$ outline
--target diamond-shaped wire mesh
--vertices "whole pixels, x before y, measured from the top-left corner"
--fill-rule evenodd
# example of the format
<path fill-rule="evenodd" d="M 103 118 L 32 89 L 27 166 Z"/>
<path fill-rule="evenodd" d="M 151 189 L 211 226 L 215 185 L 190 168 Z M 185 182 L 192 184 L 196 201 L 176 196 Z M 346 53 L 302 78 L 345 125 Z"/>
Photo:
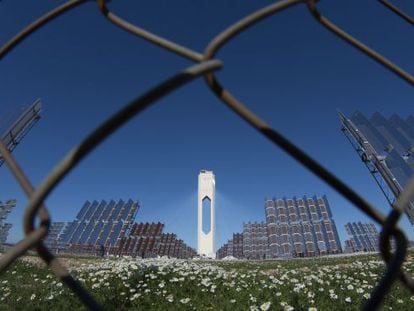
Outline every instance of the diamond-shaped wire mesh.
<path fill-rule="evenodd" d="M 22 188 L 30 199 L 25 211 L 24 218 L 25 237 L 0 258 L 0 273 L 5 271 L 12 263 L 30 249 L 35 248 L 39 255 L 58 278 L 74 292 L 89 309 L 98 310 L 103 309 L 88 292 L 69 273 L 55 256 L 43 245 L 42 240 L 47 234 L 50 223 L 49 210 L 42 204 L 48 195 L 71 170 L 91 151 L 125 123 L 153 104 L 160 98 L 198 77 L 203 76 L 211 91 L 225 104 L 260 133 L 332 187 L 362 211 L 382 226 L 380 241 L 380 249 L 387 268 L 382 278 L 363 307 L 364 311 L 377 309 L 394 282 L 398 279 L 414 294 L 414 281 L 401 269 L 404 262 L 407 248 L 407 239 L 397 224 L 400 217 L 414 193 L 414 178 L 399 196 L 392 210 L 387 216 L 383 215 L 362 197 L 305 152 L 275 130 L 243 104 L 231 93 L 222 86 L 213 73 L 222 67 L 221 62 L 214 59 L 216 52 L 234 37 L 261 20 L 274 15 L 295 5 L 307 5 L 310 13 L 320 23 L 334 34 L 367 55 L 410 84 L 414 86 L 414 77 L 377 52 L 348 34 L 325 17 L 318 11 L 315 0 L 282 0 L 256 11 L 232 25 L 216 36 L 207 46 L 204 52 L 200 53 L 159 36 L 129 23 L 113 13 L 107 8 L 105 0 L 97 0 L 98 8 L 107 19 L 119 27 L 154 44 L 195 62 L 192 66 L 162 82 L 134 100 L 105 121 L 78 145 L 71 150 L 49 174 L 38 188 L 34 189 L 24 171 L 0 140 L 0 154 Z M 71 0 L 52 10 L 29 25 L 0 48 L 0 60 L 4 57 L 17 45 L 35 31 L 62 14 L 83 4 L 87 0 Z M 386 0 L 379 0 L 382 4 L 408 22 L 413 24 L 413 18 Z M 390 251 L 390 238 L 395 238 L 396 250 L 392 255 Z M 40 219 L 39 227 L 35 227 L 35 217 Z"/>

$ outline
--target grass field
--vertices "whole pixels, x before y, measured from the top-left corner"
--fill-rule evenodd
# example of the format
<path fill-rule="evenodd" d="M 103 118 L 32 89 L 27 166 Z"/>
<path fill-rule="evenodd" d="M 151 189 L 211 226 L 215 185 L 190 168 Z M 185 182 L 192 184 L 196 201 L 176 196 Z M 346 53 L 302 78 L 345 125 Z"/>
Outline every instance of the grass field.
<path fill-rule="evenodd" d="M 281 260 L 257 262 L 237 261 L 232 262 L 214 261 L 190 261 L 161 258 L 144 260 L 129 258 L 96 259 L 88 258 L 62 258 L 73 273 L 107 310 L 280 310 L 359 310 L 361 305 L 369 296 L 384 270 L 384 264 L 376 254 L 346 257 L 295 260 Z M 28 256 L 14 264 L 8 271 L 0 276 L 0 310 L 73 310 L 84 309 L 78 299 L 35 257 Z M 383 310 L 414 310 L 414 298 L 398 281 L 384 300 Z M 414 272 L 414 253 L 410 252 L 403 269 L 411 273 Z"/>

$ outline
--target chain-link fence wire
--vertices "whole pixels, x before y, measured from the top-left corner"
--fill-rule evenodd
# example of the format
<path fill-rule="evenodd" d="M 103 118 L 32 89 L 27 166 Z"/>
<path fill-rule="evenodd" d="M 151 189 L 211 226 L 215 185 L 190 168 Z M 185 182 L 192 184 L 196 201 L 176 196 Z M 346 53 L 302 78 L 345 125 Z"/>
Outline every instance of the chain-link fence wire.
<path fill-rule="evenodd" d="M 394 5 L 387 0 L 379 0 L 379 2 L 386 6 L 389 9 L 412 25 L 414 25 L 414 18 L 409 15 L 398 7 Z"/>
<path fill-rule="evenodd" d="M 34 188 L 22 169 L 3 143 L 0 140 L 0 154 L 29 199 L 23 218 L 25 237 L 0 258 L 0 273 L 5 271 L 12 263 L 30 249 L 35 248 L 38 254 L 58 278 L 70 288 L 89 309 L 99 310 L 103 307 L 74 279 L 60 262 L 44 245 L 42 241 L 48 233 L 50 218 L 48 209 L 42 204 L 51 192 L 80 161 L 108 137 L 123 125 L 159 99 L 196 78 L 203 76 L 209 88 L 220 100 L 261 134 L 323 180 L 381 226 L 380 243 L 381 255 L 386 264 L 386 270 L 380 281 L 373 291 L 369 300 L 361 307 L 365 310 L 376 310 L 392 286 L 398 278 L 414 294 L 414 280 L 402 270 L 407 250 L 407 239 L 397 223 L 414 195 L 414 177 L 398 197 L 390 213 L 385 216 L 337 177 L 289 140 L 272 128 L 220 84 L 213 72 L 223 67 L 220 61 L 213 58 L 221 47 L 246 29 L 260 21 L 295 5 L 306 5 L 314 18 L 333 33 L 412 85 L 414 85 L 414 77 L 385 57 L 347 33 L 325 17 L 319 12 L 315 0 L 282 0 L 254 12 L 229 27 L 215 37 L 207 46 L 203 54 L 161 37 L 126 21 L 109 10 L 105 0 L 97 0 L 98 8 L 108 20 L 124 30 L 196 63 L 157 85 L 121 109 L 98 127 L 78 145 L 73 148 L 48 175 L 38 188 Z M 4 57 L 25 38 L 55 18 L 88 1 L 84 0 L 71 0 L 45 14 L 21 31 L 0 48 L 0 60 Z M 412 18 L 401 10 L 385 0 L 378 1 L 408 22 L 412 24 Z M 392 237 L 396 243 L 395 253 L 390 253 L 390 241 Z M 34 226 L 36 217 L 40 219 L 38 227 Z"/>

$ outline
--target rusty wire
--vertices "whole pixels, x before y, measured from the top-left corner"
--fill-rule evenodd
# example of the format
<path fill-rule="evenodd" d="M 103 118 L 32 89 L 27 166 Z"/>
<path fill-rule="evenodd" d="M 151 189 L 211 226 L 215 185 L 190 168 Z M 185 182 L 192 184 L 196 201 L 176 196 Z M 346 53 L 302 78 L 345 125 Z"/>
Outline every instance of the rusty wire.
<path fill-rule="evenodd" d="M 161 37 L 128 22 L 111 12 L 109 10 L 106 5 L 106 0 L 97 0 L 98 7 L 103 15 L 110 21 L 117 26 L 126 31 L 132 34 L 142 38 L 153 44 L 157 45 L 174 53 L 178 55 L 186 58 L 196 62 L 199 62 L 203 60 L 203 55 L 186 47 L 180 45 L 176 43 Z"/>
<path fill-rule="evenodd" d="M 409 15 L 399 8 L 391 3 L 387 0 L 377 0 L 381 3 L 386 7 L 405 20 L 409 23 L 413 25 L 414 25 L 414 18 Z"/>
<path fill-rule="evenodd" d="M 74 292 L 89 309 L 100 311 L 101 307 L 93 298 L 68 272 L 54 255 L 49 252 L 42 242 L 48 231 L 50 220 L 48 212 L 43 202 L 51 192 L 82 159 L 114 132 L 131 119 L 162 97 L 200 76 L 204 76 L 206 83 L 211 90 L 222 102 L 264 136 L 329 185 L 375 221 L 382 226 L 380 241 L 381 254 L 387 265 L 385 273 L 369 299 L 363 307 L 364 311 L 377 309 L 394 282 L 399 278 L 407 288 L 414 292 L 414 281 L 400 269 L 405 259 L 407 244 L 406 236 L 398 226 L 398 221 L 408 203 L 414 196 L 414 178 L 399 196 L 391 212 L 386 217 L 346 184 L 302 150 L 270 126 L 221 85 L 213 73 L 222 67 L 221 62 L 213 58 L 220 48 L 244 30 L 266 18 L 298 4 L 307 4 L 309 11 L 314 18 L 338 37 L 376 61 L 407 82 L 414 86 L 414 77 L 380 54 L 348 34 L 317 11 L 316 0 L 282 0 L 256 11 L 232 25 L 216 36 L 207 46 L 203 54 L 161 37 L 126 21 L 113 13 L 107 8 L 105 0 L 97 0 L 98 8 L 106 18 L 120 28 L 178 55 L 197 63 L 159 84 L 121 109 L 98 127 L 77 146 L 72 149 L 48 175 L 39 187 L 34 189 L 17 162 L 0 140 L 0 154 L 29 198 L 23 218 L 25 233 L 24 238 L 0 258 L 0 273 L 5 271 L 9 265 L 33 247 L 53 272 L 58 277 Z M 26 27 L 0 48 L 0 60 L 28 36 L 58 16 L 86 2 L 86 0 L 71 0 L 47 13 Z M 378 0 L 398 15 L 411 23 L 413 21 L 411 17 L 385 0 Z M 396 250 L 394 254 L 389 253 L 391 236 L 396 240 Z M 39 228 L 35 228 L 35 219 L 38 214 L 40 221 Z"/>
<path fill-rule="evenodd" d="M 308 0 L 308 7 L 312 14 L 316 19 L 320 23 L 328 29 L 337 36 L 356 48 L 365 54 L 402 78 L 412 85 L 414 85 L 414 77 L 410 74 L 392 62 L 382 55 L 344 31 L 328 19 L 321 14 L 318 10 L 316 4 L 316 0 Z"/>
<path fill-rule="evenodd" d="M 88 0 L 71 0 L 50 11 L 26 27 L 18 33 L 5 44 L 0 48 L 0 59 L 1 59 L 16 46 L 27 37 L 40 28 L 57 17 L 73 8 L 74 8 L 81 4 L 86 2 Z"/>

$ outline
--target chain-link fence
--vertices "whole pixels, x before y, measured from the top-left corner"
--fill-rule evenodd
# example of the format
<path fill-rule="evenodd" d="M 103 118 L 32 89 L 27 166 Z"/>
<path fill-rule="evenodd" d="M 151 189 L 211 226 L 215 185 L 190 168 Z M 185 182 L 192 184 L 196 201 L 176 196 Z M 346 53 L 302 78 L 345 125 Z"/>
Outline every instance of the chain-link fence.
<path fill-rule="evenodd" d="M 12 263 L 30 249 L 34 248 L 53 273 L 73 291 L 89 309 L 98 310 L 102 308 L 88 292 L 69 273 L 57 258 L 43 245 L 42 240 L 48 233 L 50 222 L 48 210 L 43 203 L 49 194 L 84 157 L 124 124 L 162 97 L 196 78 L 203 76 L 207 85 L 220 100 L 260 133 L 332 187 L 362 211 L 382 226 L 380 238 L 380 249 L 382 257 L 386 264 L 386 270 L 380 281 L 363 307 L 364 311 L 377 309 L 392 285 L 398 279 L 414 294 L 414 280 L 401 269 L 406 256 L 407 239 L 398 225 L 399 218 L 414 195 L 414 178 L 396 200 L 392 210 L 386 217 L 362 197 L 305 152 L 275 130 L 243 104 L 219 82 L 213 72 L 223 67 L 222 63 L 214 58 L 219 49 L 238 35 L 261 20 L 275 15 L 295 5 L 306 5 L 315 20 L 331 31 L 336 36 L 344 40 L 410 84 L 414 86 L 414 77 L 385 57 L 350 35 L 320 13 L 316 4 L 317 0 L 282 0 L 254 12 L 229 27 L 215 37 L 201 53 L 168 40 L 124 20 L 109 10 L 105 0 L 97 0 L 99 10 L 112 23 L 134 35 L 142 38 L 169 51 L 196 63 L 157 85 L 121 109 L 98 127 L 78 145 L 73 148 L 48 175 L 39 187 L 35 189 L 20 166 L 0 140 L 0 154 L 29 198 L 29 202 L 24 213 L 24 223 L 25 237 L 0 258 L 0 273 L 5 271 Z M 89 1 L 83 0 L 71 0 L 54 9 L 30 24 L 0 48 L 0 60 L 28 36 L 52 20 L 67 12 Z M 409 23 L 414 24 L 413 18 L 387 0 L 379 0 L 384 6 Z M 394 253 L 390 252 L 390 238 L 395 238 L 396 248 Z M 36 217 L 40 219 L 38 227 L 34 226 Z"/>

